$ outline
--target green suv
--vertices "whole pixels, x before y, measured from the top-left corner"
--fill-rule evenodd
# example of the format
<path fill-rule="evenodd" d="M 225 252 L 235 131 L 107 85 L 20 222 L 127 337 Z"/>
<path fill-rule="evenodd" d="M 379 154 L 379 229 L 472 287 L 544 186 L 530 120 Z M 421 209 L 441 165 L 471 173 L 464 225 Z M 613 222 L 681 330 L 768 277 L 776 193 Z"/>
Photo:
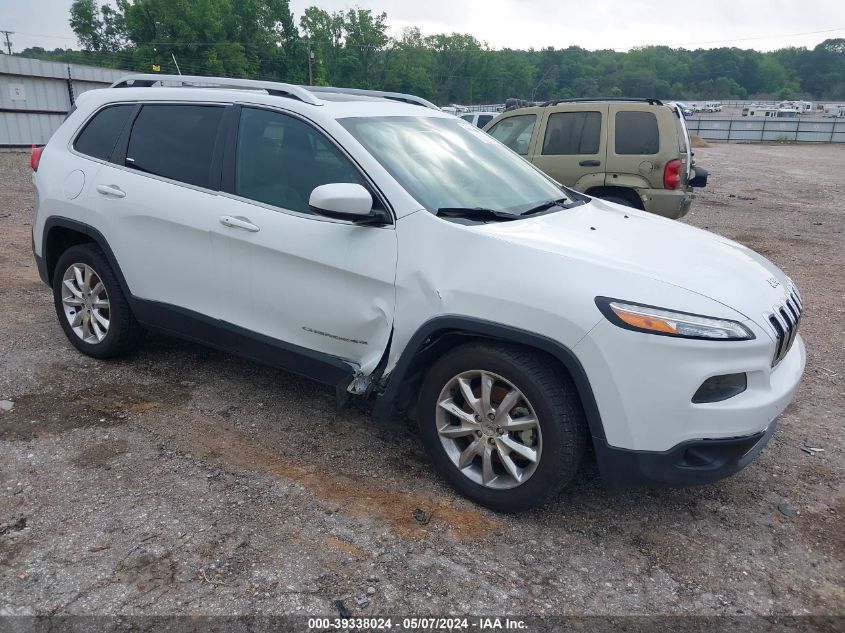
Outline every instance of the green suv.
<path fill-rule="evenodd" d="M 540 106 L 520 108 L 506 111 L 483 129 L 562 184 L 586 194 L 674 219 L 684 216 L 690 208 L 693 187 L 706 185 L 706 170 L 700 170 L 699 178 L 695 178 L 689 139 L 682 113 L 677 107 L 654 100 L 557 100 Z"/>

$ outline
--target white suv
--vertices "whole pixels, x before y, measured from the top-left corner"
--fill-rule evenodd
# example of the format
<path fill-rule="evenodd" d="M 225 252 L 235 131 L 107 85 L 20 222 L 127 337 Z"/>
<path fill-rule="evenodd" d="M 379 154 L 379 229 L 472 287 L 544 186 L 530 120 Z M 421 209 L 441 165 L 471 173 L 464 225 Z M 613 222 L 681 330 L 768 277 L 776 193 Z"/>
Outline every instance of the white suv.
<path fill-rule="evenodd" d="M 516 511 L 537 504 L 563 487 L 575 475 L 589 442 L 609 485 L 706 483 L 737 472 L 761 451 L 798 386 L 805 364 L 805 348 L 797 331 L 802 298 L 788 277 L 763 257 L 732 241 L 661 217 L 588 197 L 561 186 L 476 127 L 407 96 L 223 79 L 133 76 L 106 90 L 88 91 L 34 162 L 36 196 L 32 245 L 42 279 L 52 286 L 58 318 L 71 344 L 85 354 L 103 359 L 133 350 L 146 328 L 188 338 L 290 370 L 336 387 L 340 401 L 354 396 L 372 401 L 374 415 L 387 417 L 402 411 L 417 418 L 422 439 L 436 467 L 462 494 L 497 510 Z"/>

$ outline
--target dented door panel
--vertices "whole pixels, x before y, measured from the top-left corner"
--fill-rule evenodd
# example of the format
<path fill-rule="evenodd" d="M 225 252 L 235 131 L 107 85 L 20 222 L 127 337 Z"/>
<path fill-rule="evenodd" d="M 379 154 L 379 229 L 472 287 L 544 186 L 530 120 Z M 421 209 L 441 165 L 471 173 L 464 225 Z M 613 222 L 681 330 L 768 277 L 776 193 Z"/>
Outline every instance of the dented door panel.
<path fill-rule="evenodd" d="M 218 281 L 222 320 L 281 341 L 338 357 L 356 364 L 364 375 L 370 373 L 382 356 L 389 340 L 394 310 L 394 284 L 397 255 L 396 231 L 391 227 L 369 227 L 287 212 L 228 196 L 220 196 L 219 214 L 246 218 L 260 230 L 250 231 L 219 225 L 213 230 L 215 275 Z"/>

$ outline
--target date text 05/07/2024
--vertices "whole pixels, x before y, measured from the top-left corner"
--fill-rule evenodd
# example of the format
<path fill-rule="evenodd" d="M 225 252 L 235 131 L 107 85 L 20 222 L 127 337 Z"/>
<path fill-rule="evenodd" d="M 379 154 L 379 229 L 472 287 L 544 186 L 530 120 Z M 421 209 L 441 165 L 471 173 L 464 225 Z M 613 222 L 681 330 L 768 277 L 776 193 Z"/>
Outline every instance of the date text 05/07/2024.
<path fill-rule="evenodd" d="M 363 617 L 335 618 L 318 618 L 308 618 L 308 630 L 384 630 L 407 631 L 424 631 L 503 630 L 526 631 L 528 627 L 524 620 L 505 617 L 455 618 L 414 617 L 398 618 Z"/>

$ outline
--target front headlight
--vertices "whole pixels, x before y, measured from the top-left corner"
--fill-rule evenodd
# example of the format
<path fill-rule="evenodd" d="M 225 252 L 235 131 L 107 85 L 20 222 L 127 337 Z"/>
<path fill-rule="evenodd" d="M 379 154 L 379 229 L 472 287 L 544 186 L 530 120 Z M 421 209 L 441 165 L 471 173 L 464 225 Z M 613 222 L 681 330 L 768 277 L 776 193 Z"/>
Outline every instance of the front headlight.
<path fill-rule="evenodd" d="M 755 338 L 753 332 L 740 322 L 675 311 L 603 297 L 596 297 L 596 304 L 605 317 L 619 327 L 636 331 L 668 336 L 707 340 L 750 340 Z"/>

